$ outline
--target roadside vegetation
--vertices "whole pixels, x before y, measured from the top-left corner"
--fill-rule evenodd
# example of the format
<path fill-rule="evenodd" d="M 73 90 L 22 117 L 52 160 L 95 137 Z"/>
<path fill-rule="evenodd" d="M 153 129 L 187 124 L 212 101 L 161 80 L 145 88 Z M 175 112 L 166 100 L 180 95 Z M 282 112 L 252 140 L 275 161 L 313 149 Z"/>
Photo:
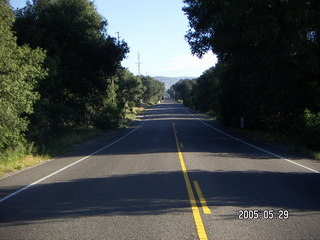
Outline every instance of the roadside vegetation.
<path fill-rule="evenodd" d="M 0 178 L 3 173 L 23 168 L 32 165 L 62 152 L 73 143 L 95 136 L 102 132 L 123 127 L 130 123 L 142 106 L 154 104 L 160 100 L 164 94 L 165 90 L 164 84 L 150 77 L 142 76 L 135 76 L 121 66 L 121 62 L 126 56 L 129 51 L 128 44 L 124 41 L 115 38 L 107 34 L 107 20 L 97 13 L 94 3 L 88 0 L 35 0 L 24 8 L 13 11 L 7 0 L 0 0 L 0 156 Z"/>
<path fill-rule="evenodd" d="M 203 73 L 199 78 L 192 80 L 182 80 L 172 86 L 169 92 L 175 99 L 183 101 L 183 104 L 193 109 L 214 114 L 219 122 L 225 126 L 240 128 L 240 119 L 244 118 L 244 128 L 248 130 L 265 133 L 271 138 L 284 141 L 300 151 L 319 159 L 320 143 L 320 2 L 311 0 L 297 1 L 268 0 L 264 1 L 185 0 L 185 5 L 184 11 L 188 17 L 191 28 L 186 36 L 193 53 L 200 57 L 210 50 L 218 56 L 218 63 Z"/>

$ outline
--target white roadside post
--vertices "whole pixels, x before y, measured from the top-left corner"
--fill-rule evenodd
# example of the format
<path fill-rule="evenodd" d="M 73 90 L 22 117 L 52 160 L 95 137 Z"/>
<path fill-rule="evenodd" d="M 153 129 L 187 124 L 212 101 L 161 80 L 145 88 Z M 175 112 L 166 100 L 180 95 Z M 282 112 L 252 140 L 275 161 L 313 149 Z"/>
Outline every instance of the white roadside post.
<path fill-rule="evenodd" d="M 242 130 L 244 127 L 244 117 L 241 117 L 240 120 L 240 126 Z"/>

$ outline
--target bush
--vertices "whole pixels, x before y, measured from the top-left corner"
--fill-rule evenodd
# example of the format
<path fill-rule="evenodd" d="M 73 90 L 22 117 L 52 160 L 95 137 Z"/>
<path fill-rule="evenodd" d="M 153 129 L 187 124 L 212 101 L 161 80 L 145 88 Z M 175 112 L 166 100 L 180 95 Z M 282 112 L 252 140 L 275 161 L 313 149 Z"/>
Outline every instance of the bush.
<path fill-rule="evenodd" d="M 38 48 L 33 50 L 26 46 L 19 47 L 11 29 L 14 18 L 13 13 L 7 2 L 2 0 L 0 4 L 0 70 L 0 142 L 0 151 L 3 152 L 9 148 L 13 149 L 22 147 L 26 144 L 25 135 L 29 121 L 27 116 L 33 112 L 33 105 L 40 95 L 34 90 L 37 84 L 37 80 L 42 78 L 46 75 L 46 71 L 41 67 L 45 57 L 45 52 Z"/>
<path fill-rule="evenodd" d="M 308 146 L 316 150 L 320 150 L 320 113 L 313 113 L 307 109 L 306 109 L 304 113 L 304 125 L 302 129 L 301 137 L 301 141 L 307 145 Z"/>
<path fill-rule="evenodd" d="M 100 129 L 106 130 L 118 127 L 120 126 L 120 121 L 122 117 L 122 110 L 119 108 L 114 104 L 107 104 L 106 107 L 101 110 L 97 117 L 95 121 L 95 127 L 96 127 Z"/>

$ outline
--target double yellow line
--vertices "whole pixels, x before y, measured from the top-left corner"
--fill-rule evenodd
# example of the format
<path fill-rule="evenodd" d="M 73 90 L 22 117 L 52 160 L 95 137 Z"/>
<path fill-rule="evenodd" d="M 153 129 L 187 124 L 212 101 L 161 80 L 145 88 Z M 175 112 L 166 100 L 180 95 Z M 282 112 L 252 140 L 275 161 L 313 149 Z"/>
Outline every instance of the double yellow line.
<path fill-rule="evenodd" d="M 184 159 L 183 158 L 179 141 L 176 128 L 174 123 L 172 123 L 174 133 L 177 147 L 177 150 L 185 182 L 191 206 L 195 224 L 198 234 L 199 239 L 202 240 L 208 240 L 207 236 L 203 223 L 198 206 L 197 205 L 194 193 L 192 189 L 192 187 L 188 174 Z M 211 214 L 211 212 L 206 203 L 206 202 L 199 185 L 197 181 L 193 181 L 196 190 L 202 206 L 204 214 Z"/>

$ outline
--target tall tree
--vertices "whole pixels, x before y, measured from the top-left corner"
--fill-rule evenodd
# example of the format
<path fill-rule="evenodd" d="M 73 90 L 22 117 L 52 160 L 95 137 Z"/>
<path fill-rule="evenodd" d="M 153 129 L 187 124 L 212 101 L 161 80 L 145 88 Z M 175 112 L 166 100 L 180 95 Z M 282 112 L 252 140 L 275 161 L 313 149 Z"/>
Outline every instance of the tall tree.
<path fill-rule="evenodd" d="M 11 147 L 16 147 L 25 143 L 24 133 L 27 129 L 29 122 L 27 116 L 33 112 L 33 103 L 39 98 L 39 94 L 35 90 L 38 81 L 46 75 L 46 71 L 41 67 L 45 57 L 45 52 L 38 48 L 32 50 L 26 46 L 17 47 L 16 38 L 11 30 L 14 19 L 14 15 L 12 10 L 9 5 L 7 0 L 0 0 L 0 87 L 0 152 Z"/>
<path fill-rule="evenodd" d="M 141 79 L 142 83 L 146 90 L 145 91 L 142 95 L 142 98 L 144 102 L 150 104 L 154 104 L 161 100 L 163 97 L 165 93 L 165 84 L 149 76 L 142 76 Z"/>
<path fill-rule="evenodd" d="M 86 124 L 92 124 L 98 114 L 105 106 L 106 97 L 112 98 L 112 77 L 121 66 L 121 62 L 128 51 L 127 44 L 123 41 L 119 42 L 114 38 L 110 37 L 106 32 L 107 22 L 97 11 L 93 3 L 88 0 L 34 0 L 32 4 L 30 3 L 24 8 L 17 11 L 15 27 L 20 44 L 27 43 L 34 48 L 39 46 L 47 50 L 46 66 L 49 70 L 49 75 L 38 88 L 41 98 L 37 105 L 33 121 L 34 130 L 38 131 L 63 128 L 67 126 L 76 127 Z"/>
<path fill-rule="evenodd" d="M 117 78 L 116 82 L 118 86 L 117 93 L 117 97 L 118 101 L 122 108 L 127 107 L 131 107 L 139 103 L 139 102 L 142 97 L 142 95 L 145 91 L 146 90 L 142 83 L 141 79 L 139 77 L 135 76 L 129 71 L 126 69 L 119 69 L 117 73 Z"/>
<path fill-rule="evenodd" d="M 194 107 L 193 98 L 195 88 L 197 83 L 196 80 L 183 79 L 181 80 L 180 80 L 171 87 L 171 89 L 174 93 L 176 100 L 182 100 L 184 105 L 188 106 L 189 107 Z"/>
<path fill-rule="evenodd" d="M 206 51 L 211 50 L 218 56 L 219 62 L 224 65 L 224 70 L 220 77 L 220 101 L 221 105 L 220 114 L 223 122 L 228 125 L 238 125 L 240 116 L 244 116 L 247 120 L 247 126 L 256 127 L 270 127 L 289 133 L 294 133 L 297 129 L 296 124 L 301 120 L 306 108 L 315 112 L 320 111 L 319 92 L 319 70 L 320 65 L 319 52 L 319 23 L 320 2 L 312 0 L 296 1 L 269 0 L 263 1 L 241 0 L 185 0 L 186 5 L 184 10 L 188 16 L 191 28 L 186 36 L 193 53 L 201 57 Z"/>

